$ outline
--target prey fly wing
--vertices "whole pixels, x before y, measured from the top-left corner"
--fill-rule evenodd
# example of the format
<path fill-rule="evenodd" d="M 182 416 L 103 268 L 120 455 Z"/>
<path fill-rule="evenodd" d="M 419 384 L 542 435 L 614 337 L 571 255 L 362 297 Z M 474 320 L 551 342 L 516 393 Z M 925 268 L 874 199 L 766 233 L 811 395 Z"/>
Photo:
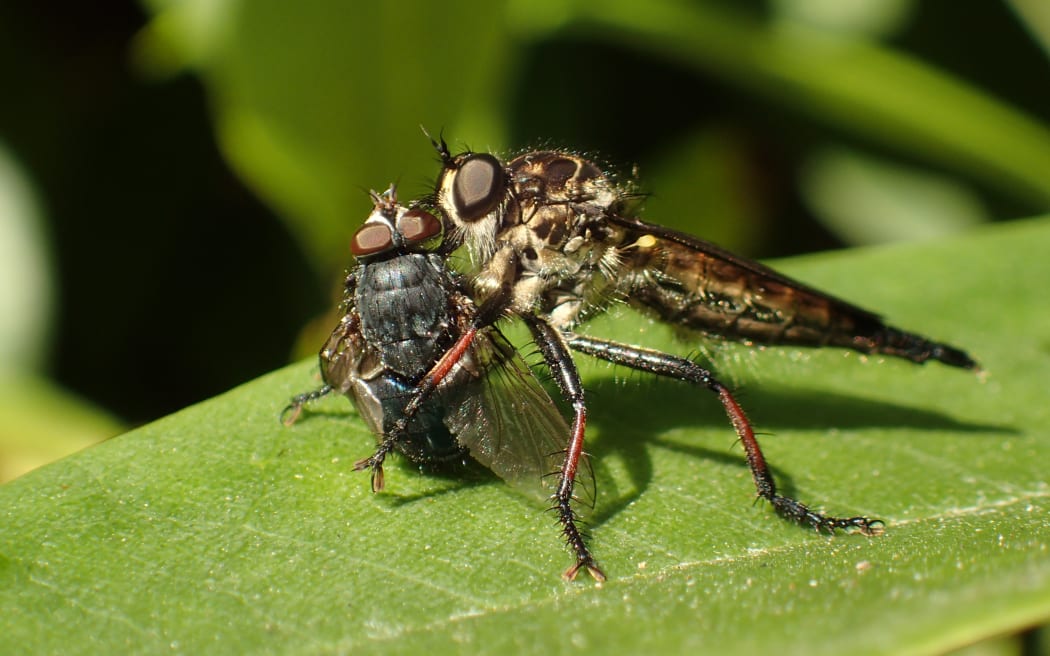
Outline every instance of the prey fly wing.
<path fill-rule="evenodd" d="M 490 327 L 479 333 L 464 366 L 477 368 L 482 374 L 473 384 L 461 387 L 451 403 L 453 409 L 446 414 L 445 423 L 460 445 L 467 449 L 471 457 L 525 494 L 547 500 L 554 494 L 564 459 L 570 429 L 562 413 L 519 352 L 497 328 Z M 584 506 L 592 506 L 594 501 L 594 476 L 586 456 L 582 463 L 583 471 L 577 480 L 580 489 L 577 494 Z"/>

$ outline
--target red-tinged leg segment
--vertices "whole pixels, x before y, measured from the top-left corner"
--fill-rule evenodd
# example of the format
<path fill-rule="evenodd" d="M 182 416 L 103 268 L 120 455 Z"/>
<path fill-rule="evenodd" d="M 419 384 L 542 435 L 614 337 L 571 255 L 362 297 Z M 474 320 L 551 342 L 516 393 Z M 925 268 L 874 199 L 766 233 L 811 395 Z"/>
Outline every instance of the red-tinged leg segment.
<path fill-rule="evenodd" d="M 703 386 L 717 394 L 745 450 L 747 460 L 759 496 L 768 500 L 780 514 L 794 521 L 823 532 L 833 532 L 837 529 L 855 528 L 865 535 L 875 535 L 882 532 L 883 522 L 862 517 L 840 518 L 819 514 L 795 499 L 778 494 L 776 485 L 748 418 L 730 391 L 707 370 L 690 360 L 651 350 L 599 339 L 569 334 L 566 338 L 570 348 L 594 357 L 649 373 Z"/>
<path fill-rule="evenodd" d="M 570 438 L 559 477 L 558 487 L 552 498 L 552 508 L 557 514 L 566 542 L 575 554 L 576 563 L 563 573 L 563 579 L 574 580 L 581 569 L 586 569 L 595 581 L 602 582 L 607 578 L 594 559 L 579 528 L 576 514 L 572 505 L 575 482 L 584 453 L 586 414 L 584 390 L 567 343 L 562 334 L 538 317 L 528 316 L 526 321 L 552 375 L 564 397 L 573 407 L 573 420 Z"/>
<path fill-rule="evenodd" d="M 371 482 L 373 492 L 380 492 L 385 486 L 383 463 L 387 455 L 393 450 L 398 439 L 404 434 L 410 419 L 414 416 L 469 349 L 477 335 L 479 327 L 471 325 L 453 344 L 427 373 L 415 389 L 413 398 L 406 404 L 402 415 L 387 433 L 373 454 L 367 458 L 357 461 L 354 466 L 354 471 L 370 470 L 372 474 Z"/>

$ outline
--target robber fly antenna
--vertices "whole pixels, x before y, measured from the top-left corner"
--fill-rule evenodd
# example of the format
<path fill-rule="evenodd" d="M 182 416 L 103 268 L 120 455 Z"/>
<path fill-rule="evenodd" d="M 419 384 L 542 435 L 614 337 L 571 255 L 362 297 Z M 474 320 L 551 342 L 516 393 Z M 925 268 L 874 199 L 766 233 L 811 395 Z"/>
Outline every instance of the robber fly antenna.
<path fill-rule="evenodd" d="M 443 134 L 440 132 L 437 140 L 434 139 L 425 127 L 421 123 L 420 128 L 424 134 L 430 141 L 432 145 L 438 153 L 443 165 L 447 167 L 452 163 L 453 159 L 446 142 L 443 138 Z"/>

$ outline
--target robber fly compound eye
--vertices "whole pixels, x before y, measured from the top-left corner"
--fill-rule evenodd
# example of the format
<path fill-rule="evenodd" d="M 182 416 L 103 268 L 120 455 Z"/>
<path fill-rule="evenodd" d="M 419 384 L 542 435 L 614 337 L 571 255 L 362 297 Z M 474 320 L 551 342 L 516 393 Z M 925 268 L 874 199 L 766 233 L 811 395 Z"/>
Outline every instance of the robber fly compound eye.
<path fill-rule="evenodd" d="M 456 169 L 452 189 L 453 203 L 459 219 L 468 222 L 474 222 L 489 214 L 503 197 L 505 189 L 504 173 L 500 161 L 490 154 L 471 154 Z"/>

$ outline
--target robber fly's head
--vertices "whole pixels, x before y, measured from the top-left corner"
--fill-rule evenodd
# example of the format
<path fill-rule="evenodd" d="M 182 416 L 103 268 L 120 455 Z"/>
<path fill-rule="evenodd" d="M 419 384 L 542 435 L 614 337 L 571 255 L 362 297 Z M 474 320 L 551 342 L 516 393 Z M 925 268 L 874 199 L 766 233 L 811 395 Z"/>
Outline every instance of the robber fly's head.
<path fill-rule="evenodd" d="M 624 202 L 631 194 L 627 187 L 620 187 L 595 163 L 578 154 L 555 150 L 527 151 L 505 163 L 492 154 L 468 152 L 451 156 L 443 141 L 436 145 L 443 165 L 437 186 L 435 204 L 447 219 L 452 232 L 451 238 L 458 243 L 465 243 L 483 256 L 495 249 L 495 242 L 510 229 L 526 224 L 547 247 L 560 249 L 565 241 L 585 229 L 594 217 L 604 212 L 621 210 Z"/>
<path fill-rule="evenodd" d="M 448 222 L 452 239 L 458 244 L 466 243 L 474 253 L 481 254 L 483 259 L 494 250 L 495 239 L 503 227 L 504 218 L 508 216 L 506 209 L 511 197 L 507 173 L 501 161 L 491 154 L 467 152 L 452 156 L 445 149 L 442 153 L 442 169 L 437 183 L 435 202 Z"/>
<path fill-rule="evenodd" d="M 361 262 L 373 261 L 410 253 L 433 252 L 441 247 L 443 239 L 443 227 L 441 222 L 432 214 L 420 208 L 407 208 L 397 203 L 395 186 L 391 185 L 389 189 L 381 194 L 370 192 L 375 206 L 365 222 L 355 233 L 351 241 L 351 252 Z"/>

